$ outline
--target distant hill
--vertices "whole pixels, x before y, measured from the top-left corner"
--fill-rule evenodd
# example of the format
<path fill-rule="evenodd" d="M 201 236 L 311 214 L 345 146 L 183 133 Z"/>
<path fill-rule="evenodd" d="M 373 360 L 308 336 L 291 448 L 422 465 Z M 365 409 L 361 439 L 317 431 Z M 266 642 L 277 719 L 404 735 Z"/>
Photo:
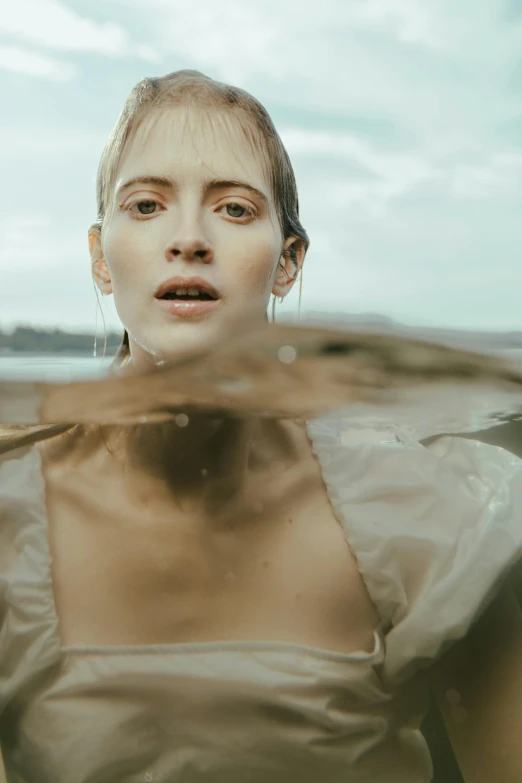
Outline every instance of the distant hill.
<path fill-rule="evenodd" d="M 92 354 L 94 343 L 94 334 L 69 332 L 61 329 L 43 329 L 26 326 L 18 326 L 11 332 L 4 332 L 0 329 L 0 353 L 22 352 L 39 353 L 88 353 Z M 114 354 L 121 343 L 122 333 L 110 332 L 107 337 L 106 355 Z M 104 347 L 104 337 L 102 333 L 97 338 L 97 352 L 101 357 Z"/>

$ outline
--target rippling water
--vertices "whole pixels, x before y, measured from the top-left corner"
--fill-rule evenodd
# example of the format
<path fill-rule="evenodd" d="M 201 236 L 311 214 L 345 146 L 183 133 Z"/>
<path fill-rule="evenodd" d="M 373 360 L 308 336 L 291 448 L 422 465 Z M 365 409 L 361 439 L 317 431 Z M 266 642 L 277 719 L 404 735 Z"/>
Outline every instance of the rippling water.
<path fill-rule="evenodd" d="M 471 433 L 522 419 L 522 350 L 498 348 L 494 335 L 466 332 L 365 329 L 363 324 L 346 328 L 333 323 L 328 326 L 311 325 L 258 327 L 215 345 L 205 353 L 185 360 L 171 361 L 146 372 L 131 367 L 108 371 L 112 357 L 40 355 L 5 355 L 0 358 L 0 423 L 4 425 L 160 421 L 183 412 L 190 415 L 196 410 L 217 411 L 225 415 L 309 418 L 340 411 L 354 431 L 378 430 L 402 437 L 420 439 L 443 433 Z M 483 349 L 483 344 L 496 347 Z"/>

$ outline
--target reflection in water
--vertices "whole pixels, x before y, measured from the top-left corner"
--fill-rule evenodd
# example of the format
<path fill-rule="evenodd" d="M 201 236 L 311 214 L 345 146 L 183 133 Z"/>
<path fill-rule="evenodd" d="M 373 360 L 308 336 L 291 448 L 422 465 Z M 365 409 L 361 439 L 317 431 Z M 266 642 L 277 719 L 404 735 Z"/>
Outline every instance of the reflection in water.
<path fill-rule="evenodd" d="M 317 418 L 323 422 L 310 431 L 339 518 L 353 535 L 359 523 L 359 555 L 364 556 L 364 537 L 381 514 L 382 499 L 364 470 L 396 495 L 384 514 L 392 531 L 377 566 L 361 561 L 378 578 L 390 577 L 386 569 L 397 539 L 413 547 L 416 526 L 440 503 L 440 526 L 436 507 L 431 539 L 420 536 L 411 551 L 421 566 L 407 572 L 413 606 L 422 590 L 428 594 L 434 570 L 442 585 L 445 564 L 430 555 L 440 531 L 448 560 L 452 555 L 451 533 L 471 508 L 468 521 L 485 540 L 475 564 L 472 554 L 461 555 L 462 574 L 448 584 L 473 604 L 473 587 L 482 571 L 487 578 L 486 542 L 497 545 L 484 523 L 484 489 L 496 489 L 490 482 L 516 474 L 517 464 L 499 461 L 499 472 L 490 474 L 487 457 L 444 454 L 438 435 L 461 433 L 462 443 L 478 439 L 522 455 L 522 365 L 518 359 L 480 351 L 470 335 L 446 335 L 443 344 L 416 341 L 401 335 L 271 326 L 189 363 L 170 364 L 145 374 L 84 366 L 28 367 L 0 362 L 0 447 L 25 424 L 148 422 L 173 418 L 180 429 L 190 429 L 190 418 L 199 410 L 266 418 Z M 227 779 L 227 756 L 243 754 L 243 772 L 254 764 L 251 781 L 288 780 L 287 772 L 274 761 L 285 757 L 303 781 L 351 779 L 348 768 L 359 769 L 357 780 L 387 781 L 385 763 L 394 766 L 402 782 L 426 780 L 420 748 L 381 743 L 380 776 L 363 773 L 377 735 L 398 720 L 397 707 L 376 675 L 385 653 L 378 640 L 358 661 L 310 650 L 257 650 L 254 656 L 239 648 L 232 667 L 225 651 L 214 650 L 212 658 L 196 646 L 186 658 L 173 655 L 164 671 L 165 657 L 150 656 L 137 673 L 138 654 L 113 669 L 104 655 L 72 653 L 69 671 L 59 680 L 39 684 L 24 709 L 25 723 L 16 724 L 34 759 L 43 764 L 77 765 L 81 748 L 32 744 L 36 725 L 60 723 L 60 711 L 67 702 L 99 704 L 102 718 L 93 731 L 91 712 L 76 708 L 78 737 L 87 736 L 98 750 L 115 729 L 100 705 L 119 699 L 120 750 L 128 745 L 129 764 L 140 762 L 143 780 L 171 780 L 166 770 L 177 739 L 196 748 L 203 736 L 202 748 L 186 761 L 194 781 Z M 439 713 L 434 705 L 422 724 L 435 764 L 437 783 L 461 780 Z M 435 634 L 443 609 L 434 592 L 403 639 L 414 645 L 420 629 Z M 22 514 L 23 482 L 34 480 L 35 463 L 18 465 L 19 494 L 11 481 L 10 508 Z M 408 649 L 396 647 L 389 633 L 388 649 L 396 660 L 390 681 L 407 670 Z M 458 689 L 449 688 L 446 696 L 455 716 L 465 716 Z M 144 722 L 141 707 L 142 693 L 154 694 L 153 707 Z M 161 760 L 153 755 L 158 732 L 167 739 Z M 410 693 L 400 708 L 423 714 L 422 697 L 413 709 Z M 20 540 L 28 540 L 30 526 L 37 524 L 34 505 Z M 28 667 L 17 674 L 28 688 L 36 673 Z M 226 570 L 224 581 L 231 589 L 239 581 L 235 570 Z M 224 778 L 208 776 L 206 752 L 209 764 L 224 770 Z M 15 764 L 16 739 L 7 732 L 10 760 Z M 343 451 L 343 485 L 333 458 Z M 465 492 L 481 489 L 472 501 L 458 488 L 471 477 Z M 56 665 L 52 645 L 42 646 L 48 663 Z M 18 643 L 21 651 L 32 618 L 27 618 Z M 431 450 L 426 464 L 418 440 Z M 358 473 L 358 455 L 364 451 L 365 468 Z M 347 742 L 350 731 L 361 734 L 358 743 Z M 404 754 L 404 777 L 400 776 L 398 754 Z M 457 471 L 446 479 L 443 472 L 453 463 Z M 432 654 L 427 641 L 417 656 Z M 375 457 L 381 453 L 394 456 L 389 463 Z M 130 765 L 120 778 L 132 781 Z M 35 619 L 41 610 L 35 593 Z M 515 535 L 515 527 L 505 527 L 505 533 Z M 401 613 L 399 590 L 395 612 Z M 331 436 L 340 425 L 340 439 Z M 177 714 L 173 735 L 172 710 Z M 93 759 L 83 759 L 87 770 Z M 384 530 L 376 541 L 385 541 Z"/>

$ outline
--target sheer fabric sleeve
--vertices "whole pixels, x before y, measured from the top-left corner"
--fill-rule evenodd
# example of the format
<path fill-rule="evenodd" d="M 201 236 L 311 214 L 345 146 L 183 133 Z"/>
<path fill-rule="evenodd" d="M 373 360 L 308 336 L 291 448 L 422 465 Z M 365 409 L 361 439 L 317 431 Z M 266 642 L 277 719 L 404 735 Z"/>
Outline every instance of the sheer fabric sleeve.
<path fill-rule="evenodd" d="M 0 456 L 0 716 L 19 691 L 59 659 L 60 648 L 56 614 L 54 608 L 48 541 L 43 477 L 41 473 L 39 455 L 34 448 L 24 447 Z"/>
<path fill-rule="evenodd" d="M 512 568 L 522 557 L 522 460 L 499 447 L 456 437 L 442 437 L 426 447 L 416 442 L 383 442 L 378 438 L 351 443 L 341 422 L 318 420 L 309 424 L 309 431 L 333 507 L 343 527 L 371 597 L 382 619 L 385 635 L 386 654 L 383 675 L 390 684 L 399 684 L 440 656 L 451 643 L 461 638 L 496 594 Z"/>

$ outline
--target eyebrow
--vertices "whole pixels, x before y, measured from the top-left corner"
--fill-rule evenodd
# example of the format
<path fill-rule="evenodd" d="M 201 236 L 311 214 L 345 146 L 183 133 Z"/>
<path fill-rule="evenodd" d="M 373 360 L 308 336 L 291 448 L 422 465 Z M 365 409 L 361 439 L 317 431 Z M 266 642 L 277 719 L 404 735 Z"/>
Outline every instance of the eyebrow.
<path fill-rule="evenodd" d="M 243 181 L 239 180 L 222 180 L 215 179 L 208 180 L 203 183 L 205 191 L 235 188 L 240 188 L 248 191 L 259 198 L 264 204 L 268 205 L 268 198 L 262 191 Z M 176 184 L 172 179 L 168 177 L 148 175 L 149 176 L 140 176 L 132 178 L 123 183 L 118 190 L 117 195 L 121 195 L 121 193 L 129 188 L 139 184 L 146 185 L 151 185 L 165 189 L 175 190 Z"/>

